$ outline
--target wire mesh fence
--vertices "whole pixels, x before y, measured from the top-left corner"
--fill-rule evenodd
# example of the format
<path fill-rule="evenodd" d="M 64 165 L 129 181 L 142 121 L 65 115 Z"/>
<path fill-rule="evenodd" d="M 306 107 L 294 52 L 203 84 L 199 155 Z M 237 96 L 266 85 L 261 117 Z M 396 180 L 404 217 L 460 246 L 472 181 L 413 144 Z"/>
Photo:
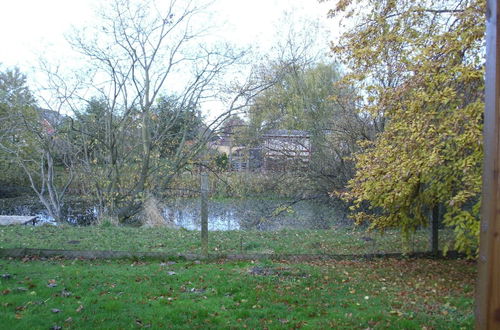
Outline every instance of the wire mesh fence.
<path fill-rule="evenodd" d="M 419 253 L 431 251 L 431 236 L 429 228 L 423 227 L 408 235 L 403 235 L 399 229 L 393 228 L 382 232 L 371 230 L 366 226 L 357 226 L 349 219 L 347 210 L 330 200 L 307 194 L 282 194 L 270 193 L 222 195 L 217 193 L 224 184 L 224 189 L 236 191 L 238 187 L 228 187 L 229 183 L 213 175 L 207 180 L 208 244 L 205 250 L 202 243 L 202 206 L 198 173 L 192 175 L 191 188 L 178 186 L 179 195 L 174 193 L 151 195 L 144 199 L 142 206 L 134 218 L 122 223 L 101 214 L 97 206 L 79 196 L 74 196 L 67 201 L 65 208 L 65 221 L 57 223 L 48 216 L 42 205 L 33 197 L 19 197 L 0 199 L 0 215 L 36 216 L 36 224 L 0 226 L 0 249 L 45 249 L 75 251 L 125 251 L 137 253 L 160 253 L 166 255 L 240 255 L 244 256 L 301 255 L 335 256 L 350 255 L 378 255 L 398 253 Z M 440 250 L 445 250 L 452 240 L 451 230 L 440 229 Z"/>

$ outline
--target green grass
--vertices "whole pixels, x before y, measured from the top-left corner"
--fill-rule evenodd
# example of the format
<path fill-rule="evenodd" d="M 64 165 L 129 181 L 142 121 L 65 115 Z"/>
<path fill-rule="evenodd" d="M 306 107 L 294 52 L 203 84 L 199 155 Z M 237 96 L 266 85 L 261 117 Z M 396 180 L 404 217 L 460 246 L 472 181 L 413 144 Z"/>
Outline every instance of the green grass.
<path fill-rule="evenodd" d="M 303 326 L 316 329 L 329 328 L 420 329 L 425 328 L 448 329 L 473 328 L 473 284 L 475 276 L 475 264 L 459 260 L 443 261 L 421 260 L 379 260 L 368 262 L 277 263 L 225 262 L 215 263 L 181 262 L 173 264 L 163 264 L 159 262 L 43 260 L 23 260 L 0 260 L 0 274 L 10 274 L 10 278 L 0 278 L 0 323 L 4 329 L 48 329 L 56 325 L 65 328 L 104 328 L 108 329 L 149 327 L 154 328 L 294 328 Z"/>
<path fill-rule="evenodd" d="M 286 230 L 275 232 L 241 231 L 215 232 L 209 232 L 209 248 L 211 253 L 231 254 L 236 253 L 319 254 L 352 254 L 398 252 L 429 251 L 429 232 L 424 230 L 416 233 L 407 246 L 402 243 L 400 231 L 388 231 L 384 234 L 376 233 L 368 233 L 361 229 L 354 229 L 341 226 L 335 229 L 327 230 Z M 200 233 L 196 231 L 191 231 L 162 228 L 142 228 L 118 226 L 93 226 L 83 227 L 61 226 L 9 226 L 0 228 L 0 248 L 40 248 L 82 250 L 122 250 L 138 252 L 195 253 L 200 253 Z M 442 231 L 443 242 L 448 242 L 451 235 L 449 231 Z"/>

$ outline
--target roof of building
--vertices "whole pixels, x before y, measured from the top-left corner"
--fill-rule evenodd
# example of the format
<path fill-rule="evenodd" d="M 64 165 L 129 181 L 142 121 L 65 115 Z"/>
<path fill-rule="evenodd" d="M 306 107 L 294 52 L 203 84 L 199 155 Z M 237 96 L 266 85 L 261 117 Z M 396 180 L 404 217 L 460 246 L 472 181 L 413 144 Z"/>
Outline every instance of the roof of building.
<path fill-rule="evenodd" d="M 310 137 L 310 133 L 308 131 L 302 130 L 296 130 L 276 129 L 270 129 L 272 130 L 268 130 L 265 134 L 262 135 L 265 137 Z"/>

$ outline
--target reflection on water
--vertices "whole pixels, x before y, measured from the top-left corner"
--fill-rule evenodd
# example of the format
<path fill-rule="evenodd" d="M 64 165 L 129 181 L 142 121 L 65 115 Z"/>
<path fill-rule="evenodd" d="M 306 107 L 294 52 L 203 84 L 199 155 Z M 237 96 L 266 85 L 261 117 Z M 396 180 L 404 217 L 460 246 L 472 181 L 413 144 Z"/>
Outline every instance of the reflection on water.
<path fill-rule="evenodd" d="M 210 231 L 252 230 L 271 231 L 283 229 L 327 229 L 340 221 L 340 214 L 331 206 L 311 201 L 301 201 L 295 202 L 284 200 L 244 199 L 229 199 L 225 200 L 210 200 L 208 204 L 209 208 L 208 226 Z M 196 199 L 176 199 L 163 202 L 162 211 L 166 224 L 170 224 L 190 230 L 197 230 L 201 227 L 200 220 L 200 201 Z M 0 214 L 11 215 L 38 215 L 39 224 L 56 224 L 39 203 L 29 203 L 23 205 L 17 204 L 7 208 L 3 206 L 0 210 Z M 79 225 L 89 225 L 94 223 L 98 215 L 97 208 L 80 205 L 72 205 L 66 209 L 68 223 Z"/>
<path fill-rule="evenodd" d="M 334 209 L 326 205 L 307 201 L 294 202 L 287 201 L 242 199 L 239 200 L 209 201 L 209 213 L 208 226 L 210 231 L 245 230 L 252 230 L 273 231 L 283 229 L 327 229 L 339 220 Z M 168 222 L 189 230 L 197 230 L 201 227 L 200 220 L 200 204 L 198 200 L 192 199 L 182 199 L 168 203 L 163 212 L 164 217 Z"/>

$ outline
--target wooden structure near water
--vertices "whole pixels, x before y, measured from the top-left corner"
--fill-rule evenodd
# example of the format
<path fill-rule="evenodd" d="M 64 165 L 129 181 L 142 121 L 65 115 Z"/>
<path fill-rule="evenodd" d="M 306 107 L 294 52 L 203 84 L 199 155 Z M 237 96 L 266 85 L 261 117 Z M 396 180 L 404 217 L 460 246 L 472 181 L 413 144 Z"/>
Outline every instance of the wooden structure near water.
<path fill-rule="evenodd" d="M 31 224 L 35 225 L 37 218 L 36 216 L 12 216 L 0 215 L 0 225 L 24 225 Z"/>

